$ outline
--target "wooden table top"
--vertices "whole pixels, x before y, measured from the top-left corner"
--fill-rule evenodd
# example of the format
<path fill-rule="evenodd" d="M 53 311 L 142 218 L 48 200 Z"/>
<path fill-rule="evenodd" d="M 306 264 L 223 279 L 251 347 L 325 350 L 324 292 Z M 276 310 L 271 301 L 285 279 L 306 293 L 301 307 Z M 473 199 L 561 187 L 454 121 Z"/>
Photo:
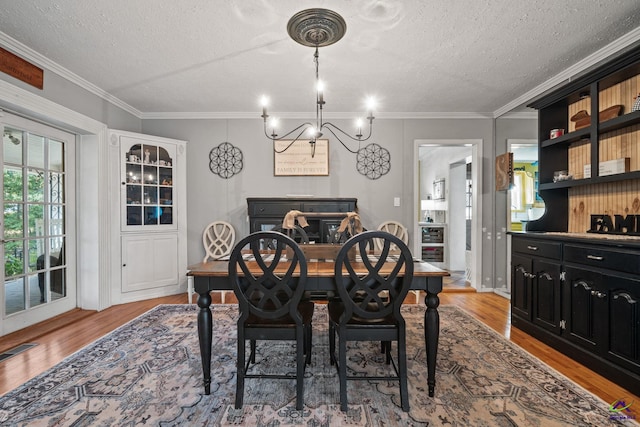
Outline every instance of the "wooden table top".
<path fill-rule="evenodd" d="M 188 271 L 187 275 L 192 276 L 223 277 L 228 277 L 228 260 L 213 261 L 201 262 L 187 267 Z M 309 260 L 307 263 L 308 277 L 334 277 L 334 262 L 322 260 Z M 418 261 L 413 262 L 414 270 L 413 277 L 422 277 L 439 276 L 441 277 L 450 276 L 450 272 L 438 268 L 426 262 Z M 364 265 L 361 263 L 355 263 L 356 270 L 360 264 L 364 271 Z M 390 269 L 395 263 L 388 263 Z M 385 273 L 384 266 L 380 272 Z M 282 263 L 286 269 L 286 261 Z M 250 265 L 256 262 L 247 262 Z"/>

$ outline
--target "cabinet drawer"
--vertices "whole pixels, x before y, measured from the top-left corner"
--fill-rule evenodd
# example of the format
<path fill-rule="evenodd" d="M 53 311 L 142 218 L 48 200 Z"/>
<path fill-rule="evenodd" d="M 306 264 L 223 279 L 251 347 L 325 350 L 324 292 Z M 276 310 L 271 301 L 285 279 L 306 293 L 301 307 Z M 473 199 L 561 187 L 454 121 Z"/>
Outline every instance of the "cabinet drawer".
<path fill-rule="evenodd" d="M 306 212 L 316 212 L 320 213 L 325 212 L 350 212 L 354 209 L 349 202 L 321 203 L 323 202 L 303 202 L 301 211 Z"/>
<path fill-rule="evenodd" d="M 555 259 L 561 259 L 562 249 L 561 243 L 557 242 L 516 238 L 512 240 L 513 251 L 521 253 L 537 256 Z"/>
<path fill-rule="evenodd" d="M 635 274 L 640 274 L 640 252 L 633 251 L 612 249 L 595 246 L 586 246 L 570 244 L 565 244 L 564 249 L 564 261 L 569 262 L 583 264 L 593 267 L 597 267 Z"/>
<path fill-rule="evenodd" d="M 444 247 L 422 247 L 422 260 L 429 262 L 444 262 Z"/>
<path fill-rule="evenodd" d="M 301 210 L 301 204 L 298 202 L 259 202 L 250 204 L 250 216 L 275 217 L 283 217 L 291 210 Z"/>
<path fill-rule="evenodd" d="M 422 227 L 422 243 L 444 243 L 444 227 Z"/>

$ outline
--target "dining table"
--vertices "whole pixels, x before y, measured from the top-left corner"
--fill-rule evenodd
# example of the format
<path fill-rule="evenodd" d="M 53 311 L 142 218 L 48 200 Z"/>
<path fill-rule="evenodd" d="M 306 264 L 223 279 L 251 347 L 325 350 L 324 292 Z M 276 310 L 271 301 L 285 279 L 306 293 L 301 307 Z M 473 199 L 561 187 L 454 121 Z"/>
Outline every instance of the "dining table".
<path fill-rule="evenodd" d="M 202 262 L 189 266 L 187 275 L 193 277 L 194 290 L 198 295 L 197 304 L 199 308 L 197 319 L 198 336 L 202 363 L 204 388 L 206 395 L 210 395 L 213 318 L 210 307 L 212 302 L 210 291 L 224 291 L 233 289 L 228 273 L 229 258 Z M 442 290 L 443 284 L 443 277 L 450 276 L 449 272 L 419 259 L 413 259 L 414 270 L 410 290 L 426 291 L 425 301 L 424 330 L 427 370 L 427 383 L 429 396 L 434 397 L 436 364 L 439 336 L 439 294 Z M 324 292 L 333 291 L 337 294 L 333 259 L 307 259 L 307 278 L 305 286 L 306 291 Z M 358 268 L 358 263 L 354 263 L 357 272 L 360 267 L 365 274 L 366 269 L 363 264 Z M 256 264 L 256 273 L 258 268 Z"/>

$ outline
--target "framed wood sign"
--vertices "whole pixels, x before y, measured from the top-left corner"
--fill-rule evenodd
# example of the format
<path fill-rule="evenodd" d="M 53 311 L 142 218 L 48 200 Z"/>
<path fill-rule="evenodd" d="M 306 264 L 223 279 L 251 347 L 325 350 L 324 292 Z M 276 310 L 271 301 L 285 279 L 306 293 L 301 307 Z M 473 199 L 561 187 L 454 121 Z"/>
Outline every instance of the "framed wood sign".
<path fill-rule="evenodd" d="M 501 191 L 510 190 L 514 185 L 513 160 L 513 152 L 507 152 L 503 154 L 496 157 L 496 171 L 495 169 L 496 179 L 495 183 L 496 185 L 496 191 Z"/>
<path fill-rule="evenodd" d="M 286 140 L 274 141 L 274 176 L 329 176 L 329 144 L 327 139 L 323 140 L 317 140 L 315 144 L 315 153 L 312 145 L 309 140 Z"/>

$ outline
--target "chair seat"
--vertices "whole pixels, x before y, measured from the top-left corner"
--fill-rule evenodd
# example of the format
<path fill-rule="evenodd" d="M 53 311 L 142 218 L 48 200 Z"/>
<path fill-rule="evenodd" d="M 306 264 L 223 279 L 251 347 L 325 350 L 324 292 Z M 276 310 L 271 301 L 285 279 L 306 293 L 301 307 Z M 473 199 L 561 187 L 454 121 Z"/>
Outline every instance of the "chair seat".
<path fill-rule="evenodd" d="M 251 313 L 245 323 L 245 327 L 275 327 L 279 328 L 288 327 L 295 328 L 296 324 L 294 320 L 288 315 L 274 319 L 265 319 Z M 298 304 L 298 308 L 303 320 L 303 324 L 310 324 L 314 310 L 314 302 L 304 300 Z"/>
<path fill-rule="evenodd" d="M 355 315 L 347 322 L 348 327 L 352 328 L 355 327 L 361 327 L 365 328 L 368 326 L 378 328 L 387 326 L 392 329 L 396 328 L 399 324 L 392 314 L 385 317 L 383 317 L 368 319 L 362 318 Z M 337 324 L 340 323 L 340 318 L 344 311 L 344 305 L 341 301 L 333 300 L 328 303 L 328 311 L 330 320 Z"/>

